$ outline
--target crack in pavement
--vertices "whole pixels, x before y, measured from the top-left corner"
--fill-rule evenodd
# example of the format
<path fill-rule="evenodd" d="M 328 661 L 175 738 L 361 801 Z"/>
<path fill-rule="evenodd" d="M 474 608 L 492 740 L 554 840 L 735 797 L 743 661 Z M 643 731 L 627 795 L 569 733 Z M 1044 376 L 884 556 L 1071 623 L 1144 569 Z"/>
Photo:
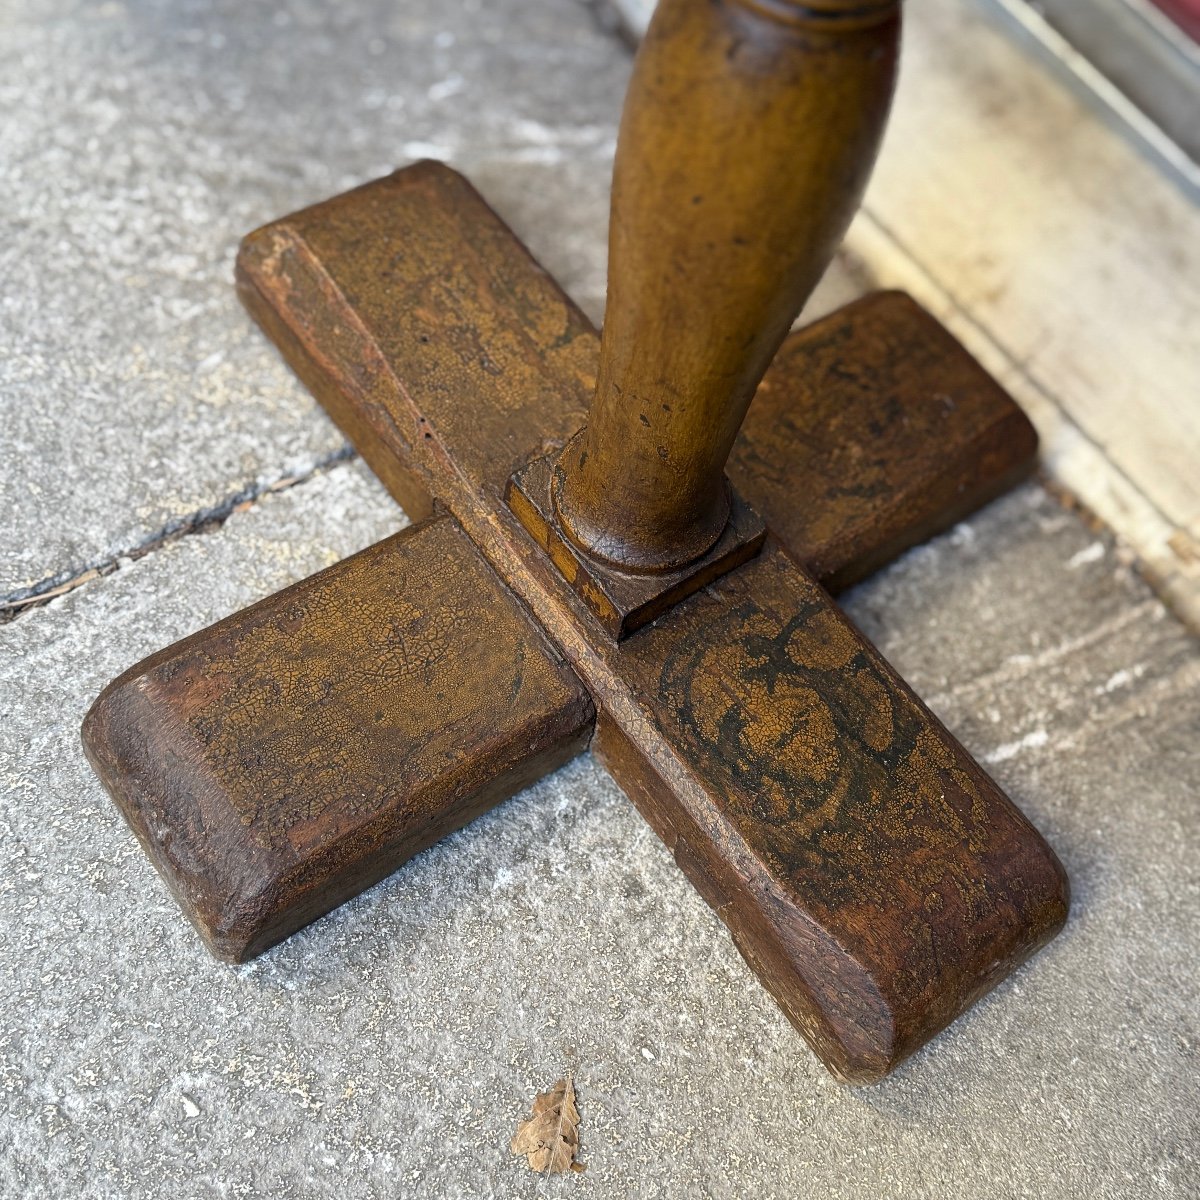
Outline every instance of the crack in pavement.
<path fill-rule="evenodd" d="M 301 474 L 286 476 L 264 483 L 253 483 L 228 496 L 216 505 L 201 509 L 169 522 L 158 531 L 134 546 L 120 550 L 71 574 L 49 576 L 31 587 L 19 589 L 0 599 L 0 625 L 4 625 L 94 580 L 115 573 L 126 561 L 135 561 L 170 543 L 190 535 L 210 533 L 221 527 L 235 513 L 246 511 L 264 497 L 302 484 L 357 457 L 356 451 L 347 444 L 317 460 L 310 469 Z"/>

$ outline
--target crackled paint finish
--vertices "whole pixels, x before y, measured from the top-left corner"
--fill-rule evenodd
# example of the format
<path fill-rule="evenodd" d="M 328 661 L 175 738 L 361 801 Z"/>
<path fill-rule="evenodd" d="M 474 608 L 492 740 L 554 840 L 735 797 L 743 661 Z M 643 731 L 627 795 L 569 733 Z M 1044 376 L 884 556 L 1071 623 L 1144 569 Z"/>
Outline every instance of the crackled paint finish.
<path fill-rule="evenodd" d="M 418 494 L 449 507 L 486 560 L 532 611 L 591 692 L 599 716 L 594 747 L 728 926 L 744 956 L 832 1072 L 860 1082 L 885 1074 L 1049 937 L 1065 916 L 1066 890 L 1060 867 L 1044 843 L 869 647 L 820 679 L 831 697 L 856 697 L 837 725 L 838 755 L 855 769 L 830 778 L 869 792 L 845 803 L 843 842 L 879 847 L 869 864 L 881 874 L 858 893 L 856 872 L 866 860 L 848 854 L 839 882 L 833 841 L 808 847 L 803 820 L 769 826 L 742 817 L 782 793 L 777 774 L 791 764 L 794 784 L 817 795 L 828 783 L 800 744 L 767 771 L 768 755 L 741 758 L 742 779 L 732 779 L 720 724 L 734 720 L 726 689 L 798 612 L 808 613 L 804 636 L 788 643 L 814 653 L 813 629 L 858 647 L 857 635 L 815 581 L 777 545 L 672 610 L 669 616 L 617 644 L 505 503 L 513 470 L 563 444 L 582 423 L 594 383 L 599 344 L 588 323 L 464 180 L 443 166 L 427 162 L 285 219 L 247 239 L 240 262 L 241 292 L 249 308 L 396 496 Z M 852 571 L 858 558 L 873 563 L 910 537 L 907 522 L 939 520 L 946 487 L 932 454 L 925 486 L 914 495 L 898 465 L 881 472 L 868 486 L 881 520 L 861 521 L 861 495 L 847 504 L 835 483 L 806 495 L 811 521 L 788 520 L 799 492 L 778 483 L 799 451 L 785 425 L 775 438 L 758 440 L 753 456 L 768 475 L 766 519 L 842 541 L 836 552 L 817 537 L 802 548 Z M 975 495 L 991 494 L 989 437 L 1012 416 L 1012 403 L 989 384 L 973 402 L 951 407 L 916 387 L 904 365 L 885 360 L 911 353 L 918 361 L 947 348 L 933 320 L 894 294 L 879 298 L 874 314 L 852 306 L 823 333 L 907 384 L 902 402 L 944 414 L 928 425 L 947 440 L 946 470 L 961 481 L 972 454 L 980 461 Z M 889 710 L 898 761 L 968 778 L 995 823 L 996 855 L 959 840 L 962 813 L 934 792 L 940 777 L 875 769 Z M 871 332 L 893 307 L 919 345 L 870 345 Z M 957 883 L 972 874 L 993 900 L 990 911 L 961 903 Z M 805 855 L 825 855 L 824 893 L 800 887 Z M 711 658 L 694 663 L 690 696 L 680 676 L 659 674 L 704 646 Z M 757 722 L 787 717 L 778 698 L 759 688 Z M 756 614 L 746 630 L 720 624 L 742 604 Z M 874 420 L 855 383 L 848 411 L 861 421 Z M 895 898 L 894 911 L 852 901 L 863 894 Z M 784 390 L 800 364 L 790 359 L 772 385 Z M 698 628 L 689 612 L 721 617 L 711 628 Z M 902 837 L 897 823 L 912 812 L 918 817 Z M 964 367 L 958 386 L 970 389 L 972 373 Z"/>

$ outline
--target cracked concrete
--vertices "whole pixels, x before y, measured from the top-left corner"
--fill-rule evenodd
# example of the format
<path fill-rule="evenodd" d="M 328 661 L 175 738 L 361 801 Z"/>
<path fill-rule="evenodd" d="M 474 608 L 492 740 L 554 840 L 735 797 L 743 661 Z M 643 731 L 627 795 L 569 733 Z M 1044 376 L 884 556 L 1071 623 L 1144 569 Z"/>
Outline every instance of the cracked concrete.
<path fill-rule="evenodd" d="M 243 511 L 265 496 L 274 494 L 306 481 L 331 468 L 354 457 L 353 447 L 344 445 L 319 459 L 302 475 L 275 478 L 270 483 L 251 485 L 227 497 L 217 505 L 174 520 L 126 552 L 117 554 L 61 581 L 53 576 L 30 589 L 23 589 L 10 598 L 0 599 L 0 624 L 25 614 L 99 577 L 106 576 L 119 569 L 123 561 L 133 561 L 155 551 L 170 541 L 193 534 L 210 532 L 225 522 L 234 512 Z"/>
<path fill-rule="evenodd" d="M 305 473 L 342 442 L 241 311 L 230 284 L 238 237 L 265 221 L 429 154 L 467 167 L 500 209 L 517 212 L 547 263 L 596 314 L 603 296 L 603 261 L 582 238 L 604 220 L 609 166 L 628 58 L 583 6 L 546 0 L 502 5 L 395 3 L 245 5 L 233 0 L 108 0 L 0 1 L 0 155 L 9 198 L 0 214 L 0 399 L 6 449 L 0 487 L 6 534 L 0 545 L 0 598 L 58 582 L 151 539 L 162 527 L 219 504 L 233 492 Z M 580 213 L 552 241 L 538 235 L 541 212 Z"/>
<path fill-rule="evenodd" d="M 602 309 L 607 172 L 628 58 L 587 6 L 548 0 L 433 6 L 413 0 L 257 7 L 226 0 L 0 0 L 0 154 L 14 201 L 2 212 L 0 596 L 13 597 L 100 564 L 107 571 L 0 628 L 0 1194 L 26 1197 L 331 1196 L 930 1197 L 1194 1197 L 1200 1190 L 1196 934 L 1200 905 L 1195 803 L 1200 784 L 1200 664 L 1194 643 L 1101 535 L 1031 483 L 847 596 L 849 612 L 1046 834 L 1072 874 L 1076 903 L 1064 935 L 885 1084 L 860 1092 L 834 1085 L 766 996 L 657 839 L 589 755 L 575 761 L 245 969 L 210 961 L 83 760 L 78 724 L 101 685 L 142 656 L 391 532 L 405 519 L 357 461 L 334 461 L 342 441 L 236 306 L 229 273 L 237 235 L 255 224 L 428 152 L 460 164 L 594 317 Z M 507 1151 L 530 1100 L 572 1068 L 582 1104 L 584 1176 L 542 1181 Z M 817 311 L 850 296 L 863 281 L 843 262 L 815 302 Z M 184 537 L 168 532 L 204 512 L 223 517 Z"/>

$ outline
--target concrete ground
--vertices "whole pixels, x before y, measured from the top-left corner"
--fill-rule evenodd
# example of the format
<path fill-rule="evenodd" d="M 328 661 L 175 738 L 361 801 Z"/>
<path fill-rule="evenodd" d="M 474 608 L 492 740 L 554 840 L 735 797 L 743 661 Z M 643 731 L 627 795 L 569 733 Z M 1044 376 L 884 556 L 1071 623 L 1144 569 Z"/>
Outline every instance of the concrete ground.
<path fill-rule="evenodd" d="M 78 724 L 102 684 L 143 655 L 396 529 L 402 517 L 238 309 L 228 277 L 237 236 L 255 224 L 430 152 L 461 165 L 594 315 L 603 304 L 605 178 L 629 59 L 593 8 L 563 0 L 507 0 L 439 6 L 420 0 L 252 5 L 229 0 L 0 0 L 0 165 L 9 193 L 0 211 L 0 594 L 10 617 L 0 636 L 0 1195 L 43 1197 L 359 1196 L 1193 1197 L 1200 1193 L 1200 980 L 1197 975 L 1200 664 L 1195 643 L 1135 574 L 1111 540 L 1031 483 L 847 596 L 851 615 L 1049 837 L 1074 880 L 1072 920 L 1052 945 L 881 1086 L 849 1091 L 827 1078 L 624 795 L 587 755 L 418 858 L 373 890 L 244 968 L 211 961 L 84 763 Z M 542 1180 L 507 1151 L 532 1097 L 573 1070 L 583 1114 L 583 1175 Z M 86 580 L 44 606 L 23 604 L 33 589 Z"/>

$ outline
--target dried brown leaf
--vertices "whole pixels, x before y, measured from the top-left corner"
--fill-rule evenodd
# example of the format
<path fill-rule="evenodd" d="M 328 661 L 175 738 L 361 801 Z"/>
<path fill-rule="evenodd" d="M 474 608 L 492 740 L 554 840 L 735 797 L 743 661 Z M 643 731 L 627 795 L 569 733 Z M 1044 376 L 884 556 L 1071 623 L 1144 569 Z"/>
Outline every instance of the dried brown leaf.
<path fill-rule="evenodd" d="M 579 1143 L 578 1130 L 580 1119 L 570 1075 L 558 1081 L 550 1091 L 538 1095 L 534 1102 L 531 1116 L 520 1122 L 511 1145 L 512 1153 L 526 1156 L 529 1167 L 535 1171 L 549 1174 L 584 1171 L 585 1165 L 575 1161 Z"/>

